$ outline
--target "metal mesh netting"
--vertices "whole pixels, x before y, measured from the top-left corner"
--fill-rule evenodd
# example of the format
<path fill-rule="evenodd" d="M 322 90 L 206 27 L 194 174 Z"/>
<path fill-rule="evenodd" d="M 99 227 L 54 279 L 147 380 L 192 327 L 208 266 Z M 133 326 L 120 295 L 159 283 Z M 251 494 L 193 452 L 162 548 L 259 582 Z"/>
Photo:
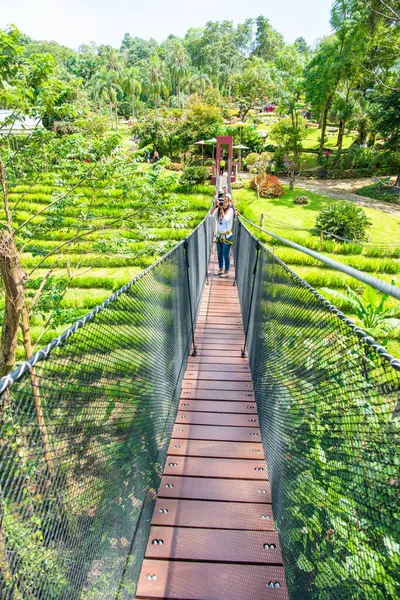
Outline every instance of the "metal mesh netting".
<path fill-rule="evenodd" d="M 263 439 L 268 463 L 274 513 L 282 547 L 290 596 L 294 599 L 321 600 L 371 600 L 400 598 L 400 521 L 399 516 L 400 464 L 400 364 L 271 253 L 241 224 L 237 224 L 235 249 L 238 285 L 245 329 L 248 324 L 248 349 Z M 257 255 L 258 260 L 254 281 L 254 295 L 252 305 L 250 301 Z"/>
<path fill-rule="evenodd" d="M 11 373 L 15 383 L 0 381 L 9 385 L 0 397 L 2 409 L 0 425 L 1 450 L 0 471 L 1 496 L 0 515 L 0 597 L 5 600 L 92 599 L 115 600 L 133 597 L 148 534 L 149 523 L 179 399 L 181 383 L 192 340 L 191 313 L 196 317 L 206 274 L 211 246 L 211 220 L 206 218 L 187 240 L 75 325 L 73 334 L 67 333 L 32 358 L 30 371 L 25 364 Z"/>

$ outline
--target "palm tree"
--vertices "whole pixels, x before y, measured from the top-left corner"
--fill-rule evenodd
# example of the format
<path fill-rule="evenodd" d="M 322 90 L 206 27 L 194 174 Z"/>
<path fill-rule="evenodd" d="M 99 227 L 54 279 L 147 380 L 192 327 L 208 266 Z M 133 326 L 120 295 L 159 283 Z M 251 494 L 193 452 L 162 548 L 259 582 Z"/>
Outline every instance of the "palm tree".
<path fill-rule="evenodd" d="M 191 71 L 186 79 L 186 88 L 190 93 L 197 92 L 199 93 L 200 97 L 202 97 L 204 93 L 208 88 L 212 87 L 212 83 L 210 77 L 205 73 L 195 70 Z"/>
<path fill-rule="evenodd" d="M 120 51 L 116 49 L 111 47 L 107 47 L 105 51 L 101 54 L 102 61 L 107 71 L 121 71 L 123 67 L 124 62 L 124 58 Z"/>
<path fill-rule="evenodd" d="M 147 71 L 147 78 L 145 85 L 146 90 L 153 99 L 154 104 L 155 114 L 157 113 L 157 106 L 162 94 L 168 94 L 169 90 L 162 62 L 157 54 L 153 54 L 149 59 Z"/>
<path fill-rule="evenodd" d="M 92 97 L 100 102 L 104 101 L 109 104 L 111 122 L 113 122 L 113 110 L 115 114 L 115 124 L 118 125 L 118 119 L 117 100 L 118 94 L 122 94 L 123 92 L 121 85 L 121 74 L 114 70 L 109 71 L 103 70 L 96 74 L 92 81 L 93 81 L 91 93 Z"/>
<path fill-rule="evenodd" d="M 131 97 L 132 103 L 132 117 L 135 121 L 135 94 L 140 94 L 142 90 L 142 87 L 137 69 L 131 68 L 123 72 L 122 85 L 125 92 Z"/>
<path fill-rule="evenodd" d="M 168 41 L 166 56 L 166 60 L 168 68 L 170 74 L 172 91 L 176 96 L 178 100 L 178 105 L 180 105 L 181 79 L 185 77 L 189 70 L 188 59 L 186 50 L 181 41 L 173 39 Z"/>

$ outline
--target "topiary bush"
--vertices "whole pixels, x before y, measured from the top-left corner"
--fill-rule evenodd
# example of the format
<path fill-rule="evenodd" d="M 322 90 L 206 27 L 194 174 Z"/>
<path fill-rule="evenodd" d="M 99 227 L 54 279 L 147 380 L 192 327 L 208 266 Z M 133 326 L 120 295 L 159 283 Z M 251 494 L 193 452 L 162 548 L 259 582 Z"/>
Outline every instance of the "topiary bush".
<path fill-rule="evenodd" d="M 258 196 L 264 198 L 276 198 L 281 197 L 284 193 L 284 188 L 280 183 L 277 177 L 267 174 L 257 175 L 251 180 L 250 186 L 257 191 Z"/>
<path fill-rule="evenodd" d="M 185 168 L 180 179 L 180 185 L 188 186 L 206 182 L 210 177 L 210 171 L 207 167 L 203 167 L 186 167 Z"/>
<path fill-rule="evenodd" d="M 318 215 L 316 222 L 316 228 L 318 232 L 328 232 L 350 240 L 364 240 L 368 239 L 367 230 L 371 226 L 371 222 L 368 218 L 363 209 L 358 205 L 347 202 L 333 202 L 322 209 Z"/>
<path fill-rule="evenodd" d="M 260 156 L 259 154 L 254 152 L 255 153 L 249 153 L 244 160 L 246 166 L 251 166 L 257 164 L 259 161 L 260 163 Z"/>
<path fill-rule="evenodd" d="M 310 203 L 310 199 L 306 196 L 304 195 L 300 195 L 302 196 L 296 196 L 298 197 L 294 198 L 294 204 L 299 205 L 306 205 Z"/>
<path fill-rule="evenodd" d="M 244 183 L 241 181 L 236 181 L 231 184 L 231 188 L 234 189 L 243 189 L 244 187 Z"/>

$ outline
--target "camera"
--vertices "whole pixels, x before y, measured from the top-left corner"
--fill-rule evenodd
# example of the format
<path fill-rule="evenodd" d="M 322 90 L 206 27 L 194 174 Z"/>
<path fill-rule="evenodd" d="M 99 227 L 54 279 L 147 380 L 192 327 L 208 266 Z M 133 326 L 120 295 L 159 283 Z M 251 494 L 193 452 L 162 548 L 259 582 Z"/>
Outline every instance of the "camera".
<path fill-rule="evenodd" d="M 224 205 L 224 199 L 218 199 L 218 205 L 221 207 L 225 206 Z"/>

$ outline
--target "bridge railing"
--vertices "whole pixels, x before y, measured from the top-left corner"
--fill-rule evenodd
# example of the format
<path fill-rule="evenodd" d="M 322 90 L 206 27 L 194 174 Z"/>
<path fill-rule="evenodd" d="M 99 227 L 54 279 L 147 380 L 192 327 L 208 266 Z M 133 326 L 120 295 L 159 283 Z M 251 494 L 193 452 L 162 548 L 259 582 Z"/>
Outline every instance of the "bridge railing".
<path fill-rule="evenodd" d="M 252 373 L 271 485 L 274 514 L 281 542 L 291 598 L 298 600 L 364 600 L 393 599 L 400 597 L 400 521 L 399 517 L 400 481 L 400 361 L 394 358 L 293 272 L 254 237 L 239 220 L 235 233 L 236 274 Z"/>
<path fill-rule="evenodd" d="M 192 318 L 196 319 L 210 255 L 212 238 L 212 220 L 206 218 L 189 237 L 142 274 L 117 292 L 55 340 L 0 381 L 0 597 L 4 600 L 51 600 L 132 599 L 148 534 L 148 526 L 176 412 L 186 360 L 192 344 Z"/>

